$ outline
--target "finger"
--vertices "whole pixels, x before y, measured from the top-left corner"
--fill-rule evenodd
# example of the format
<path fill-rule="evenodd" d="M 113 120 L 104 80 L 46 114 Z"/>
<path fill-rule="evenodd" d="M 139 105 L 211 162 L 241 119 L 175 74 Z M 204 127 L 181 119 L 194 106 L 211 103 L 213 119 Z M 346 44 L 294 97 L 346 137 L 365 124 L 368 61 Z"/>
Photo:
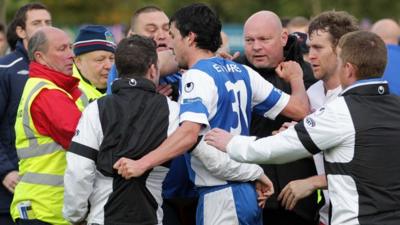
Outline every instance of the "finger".
<path fill-rule="evenodd" d="M 288 208 L 289 210 L 293 210 L 296 205 L 298 201 L 297 197 L 296 199 L 295 197 L 291 202 Z"/>
<path fill-rule="evenodd" d="M 233 60 L 239 57 L 240 56 L 240 52 L 238 51 L 236 51 L 232 57 L 232 61 Z"/>
<path fill-rule="evenodd" d="M 121 165 L 121 163 L 123 160 L 123 158 L 119 159 L 113 166 L 114 169 L 119 169 Z"/>
<path fill-rule="evenodd" d="M 285 208 L 288 210 L 290 210 L 290 206 L 293 202 L 295 198 L 296 197 L 292 194 L 291 194 L 288 199 L 285 205 Z"/>
<path fill-rule="evenodd" d="M 285 186 L 279 194 L 277 200 L 280 201 L 281 201 L 284 196 L 288 190 L 287 186 Z"/>

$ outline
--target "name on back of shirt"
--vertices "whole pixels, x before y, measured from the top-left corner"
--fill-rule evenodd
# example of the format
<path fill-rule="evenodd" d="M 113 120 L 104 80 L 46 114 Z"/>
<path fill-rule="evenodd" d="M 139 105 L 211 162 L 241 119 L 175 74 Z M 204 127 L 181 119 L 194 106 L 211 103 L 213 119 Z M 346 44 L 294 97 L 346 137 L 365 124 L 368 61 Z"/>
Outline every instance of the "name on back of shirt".
<path fill-rule="evenodd" d="M 225 72 L 223 73 L 230 72 L 242 72 L 240 68 L 235 64 L 229 64 L 223 65 L 215 64 L 214 62 L 213 67 L 217 72 L 221 73 Z"/>

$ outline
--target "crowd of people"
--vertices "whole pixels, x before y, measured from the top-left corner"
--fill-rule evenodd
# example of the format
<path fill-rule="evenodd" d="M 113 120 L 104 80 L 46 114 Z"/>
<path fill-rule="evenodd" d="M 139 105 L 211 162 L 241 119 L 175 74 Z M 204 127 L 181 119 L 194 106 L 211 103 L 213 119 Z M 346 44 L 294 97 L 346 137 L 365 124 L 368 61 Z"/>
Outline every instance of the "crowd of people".
<path fill-rule="evenodd" d="M 202 225 L 293 225 L 400 224 L 400 167 L 397 161 L 400 136 L 400 82 L 397 76 L 400 70 L 400 27 L 393 19 L 378 20 L 369 31 L 361 31 L 355 17 L 344 11 L 324 11 L 310 20 L 296 16 L 285 27 L 277 14 L 271 11 L 263 10 L 250 15 L 243 25 L 244 54 L 229 54 L 221 22 L 215 12 L 206 4 L 196 3 L 180 8 L 170 17 L 157 6 L 146 6 L 133 12 L 127 37 L 116 43 L 112 33 L 102 25 L 83 26 L 73 42 L 64 30 L 52 26 L 50 11 L 42 3 L 29 3 L 19 9 L 7 29 L 6 37 L 12 51 L 0 59 L 0 210 L 0 224 L 44 225 L 51 224 L 123 225 L 127 224 Z"/>

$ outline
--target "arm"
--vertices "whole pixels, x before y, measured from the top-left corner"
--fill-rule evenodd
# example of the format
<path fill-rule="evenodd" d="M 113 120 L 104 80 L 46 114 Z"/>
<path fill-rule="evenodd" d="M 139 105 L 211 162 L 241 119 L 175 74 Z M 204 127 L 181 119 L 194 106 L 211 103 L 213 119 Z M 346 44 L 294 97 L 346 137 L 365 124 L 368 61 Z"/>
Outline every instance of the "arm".
<path fill-rule="evenodd" d="M 218 129 L 214 129 L 206 135 L 205 140 L 210 144 L 221 150 L 225 149 L 234 160 L 241 162 L 250 162 L 262 164 L 279 164 L 293 161 L 310 156 L 312 154 L 316 154 L 322 150 L 331 149 L 343 143 L 349 135 L 353 135 L 354 129 L 351 125 L 351 118 L 345 110 L 338 110 L 346 107 L 344 100 L 339 98 L 307 117 L 293 127 L 290 127 L 286 130 L 276 135 L 255 140 L 255 137 L 237 136 L 233 136 L 222 130 Z"/>
<path fill-rule="evenodd" d="M 0 138 L 0 181 L 2 181 L 2 185 L 7 188 L 10 192 L 14 192 L 14 189 L 19 180 L 18 171 L 18 165 L 9 159 L 7 152 L 11 151 L 15 151 L 14 149 L 10 149 L 2 140 L 4 138 Z M 0 118 L 6 118 L 11 119 L 5 114 L 7 114 L 6 110 L 10 103 L 9 100 L 9 84 L 10 82 L 8 78 L 8 73 L 2 70 L 0 76 Z M 6 125 L 5 128 L 8 129 L 15 129 Z M 7 123 L 10 121 L 4 121 L 2 123 Z M 1 124 L 2 129 L 4 129 L 3 124 Z M 8 134 L 8 131 L 4 132 Z"/>
<path fill-rule="evenodd" d="M 281 201 L 282 206 L 291 211 L 296 205 L 298 201 L 312 194 L 315 190 L 320 189 L 327 189 L 327 181 L 325 175 L 317 175 L 304 179 L 294 180 L 290 182 L 286 185 L 278 196 L 278 200 Z"/>
<path fill-rule="evenodd" d="M 69 98 L 63 91 L 43 89 L 33 101 L 31 108 L 31 115 L 35 126 L 39 133 L 50 137 L 65 149 L 68 149 L 75 132 L 81 113 L 73 100 Z"/>
<path fill-rule="evenodd" d="M 231 159 L 228 154 L 218 150 L 210 145 L 206 144 L 204 140 L 202 140 L 191 153 L 193 156 L 198 158 L 209 172 L 216 177 L 220 179 L 232 181 L 239 181 L 241 182 L 254 181 L 260 178 L 264 173 L 262 168 L 256 164 L 239 163 Z"/>
<path fill-rule="evenodd" d="M 297 121 L 302 119 L 309 114 L 310 107 L 303 80 L 303 73 L 301 68 L 299 64 L 293 61 L 286 62 L 282 62 L 276 69 L 276 73 L 282 78 L 286 81 L 290 83 L 291 88 L 292 92 L 288 103 L 281 113 L 286 116 L 291 118 Z"/>
<path fill-rule="evenodd" d="M 197 142 L 198 136 L 201 130 L 205 130 L 209 127 L 208 118 L 211 106 L 215 104 L 216 99 L 215 98 L 217 92 L 216 88 L 212 88 L 212 83 L 214 82 L 210 76 L 201 71 L 191 69 L 186 72 L 182 79 L 182 84 L 180 110 L 180 114 L 179 118 L 181 125 L 157 148 L 139 160 L 133 160 L 125 158 L 122 158 L 114 164 L 114 168 L 117 169 L 119 174 L 126 178 L 135 177 L 139 176 L 147 170 L 163 163 L 183 153 L 188 150 Z"/>
<path fill-rule="evenodd" d="M 183 153 L 192 147 L 197 141 L 198 135 L 201 128 L 200 124 L 188 121 L 184 121 L 180 127 L 173 133 L 158 147 L 143 157 L 139 160 L 133 160 L 126 158 L 122 158 L 114 164 L 114 169 L 117 169 L 119 174 L 126 178 L 136 177 L 142 175 L 146 171 L 171 159 Z"/>
<path fill-rule="evenodd" d="M 98 151 L 103 138 L 102 130 L 98 111 L 97 102 L 94 102 L 88 106 L 83 113 L 77 128 L 80 131 L 74 137 L 69 150 L 66 155 L 67 165 L 66 171 L 64 177 L 64 199 L 63 214 L 66 219 L 72 223 L 77 223 L 83 221 L 86 217 L 89 210 L 88 200 L 93 191 L 93 188 L 96 176 L 96 166 L 95 162 Z"/>

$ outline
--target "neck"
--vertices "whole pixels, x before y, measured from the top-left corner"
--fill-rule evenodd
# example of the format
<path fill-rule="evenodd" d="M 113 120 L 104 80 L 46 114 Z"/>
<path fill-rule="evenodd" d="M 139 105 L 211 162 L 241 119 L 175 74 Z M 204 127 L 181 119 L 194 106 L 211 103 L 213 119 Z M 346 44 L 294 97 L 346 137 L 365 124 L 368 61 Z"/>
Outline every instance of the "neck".
<path fill-rule="evenodd" d="M 194 53 L 189 55 L 188 60 L 188 67 L 190 68 L 200 60 L 210 58 L 215 56 L 215 54 L 208 50 L 200 49 L 196 49 Z"/>
<path fill-rule="evenodd" d="M 324 90 L 325 88 L 325 94 L 328 90 L 332 90 L 338 87 L 339 85 L 340 87 L 340 80 L 339 75 L 336 71 L 335 74 L 332 75 L 327 78 L 329 79 L 323 80 Z"/>

